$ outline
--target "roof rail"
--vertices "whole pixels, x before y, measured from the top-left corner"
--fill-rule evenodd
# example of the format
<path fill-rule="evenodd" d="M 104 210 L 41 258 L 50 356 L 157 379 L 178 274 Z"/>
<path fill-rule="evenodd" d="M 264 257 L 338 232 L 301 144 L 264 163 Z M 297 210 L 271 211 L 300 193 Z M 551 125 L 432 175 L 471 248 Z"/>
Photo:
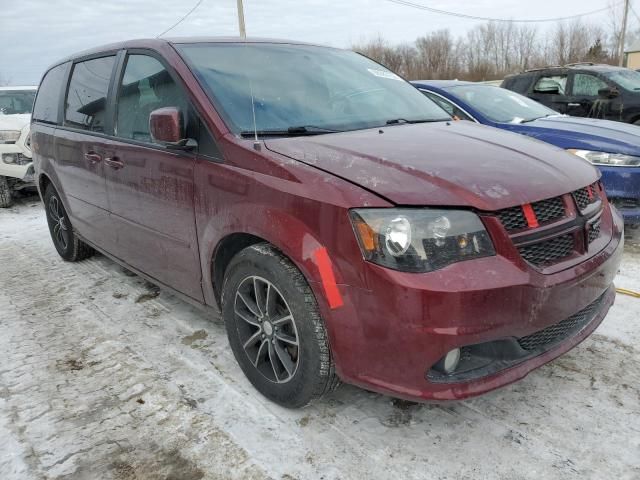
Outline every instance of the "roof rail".
<path fill-rule="evenodd" d="M 538 67 L 534 68 L 525 70 L 524 73 L 532 72 L 537 71 L 544 70 L 550 68 L 560 68 L 563 66 L 559 65 L 546 65 L 548 66 Z"/>
<path fill-rule="evenodd" d="M 574 63 L 566 64 L 565 67 L 569 67 L 580 66 L 584 65 L 585 66 L 600 66 L 611 67 L 615 67 L 617 66 L 605 63 L 582 62 L 576 62 L 578 63 Z"/>

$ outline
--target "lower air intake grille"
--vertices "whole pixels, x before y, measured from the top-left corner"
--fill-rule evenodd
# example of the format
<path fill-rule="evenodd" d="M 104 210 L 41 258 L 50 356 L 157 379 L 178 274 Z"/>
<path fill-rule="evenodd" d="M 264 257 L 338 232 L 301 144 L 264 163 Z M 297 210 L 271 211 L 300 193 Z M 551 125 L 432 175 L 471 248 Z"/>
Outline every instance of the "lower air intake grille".
<path fill-rule="evenodd" d="M 637 199 L 633 198 L 616 198 L 611 201 L 618 209 L 633 209 L 640 208 L 640 198 Z"/>
<path fill-rule="evenodd" d="M 581 311 L 562 321 L 530 335 L 517 339 L 519 345 L 525 350 L 529 351 L 541 349 L 545 349 L 580 331 L 590 322 L 591 322 L 597 313 L 604 297 L 604 295 Z"/>
<path fill-rule="evenodd" d="M 526 261 L 537 267 L 542 267 L 554 263 L 560 259 L 571 255 L 574 249 L 574 238 L 572 234 L 566 234 L 555 238 L 531 245 L 519 247 L 519 252 Z"/>

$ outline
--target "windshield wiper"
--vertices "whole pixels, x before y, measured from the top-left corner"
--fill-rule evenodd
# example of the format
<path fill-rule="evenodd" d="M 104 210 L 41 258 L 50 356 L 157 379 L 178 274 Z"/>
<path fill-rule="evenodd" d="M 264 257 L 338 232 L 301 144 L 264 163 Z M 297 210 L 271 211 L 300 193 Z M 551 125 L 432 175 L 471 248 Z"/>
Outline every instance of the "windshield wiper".
<path fill-rule="evenodd" d="M 546 118 L 558 115 L 560 115 L 561 114 L 549 113 L 551 114 L 547 114 L 540 117 L 536 117 L 528 119 L 524 119 L 519 122 L 521 124 L 532 122 L 539 119 Z"/>
<path fill-rule="evenodd" d="M 329 129 L 327 128 L 310 125 L 306 126 L 295 126 L 289 127 L 285 130 L 258 130 L 257 132 L 248 130 L 240 132 L 241 137 L 252 137 L 257 134 L 259 136 L 278 136 L 315 135 L 340 132 L 340 130 Z"/>
<path fill-rule="evenodd" d="M 451 120 L 449 118 L 431 119 L 425 119 L 409 120 L 402 118 L 397 118 L 395 119 L 391 119 L 386 121 L 386 125 L 412 124 L 424 123 L 439 122 Z"/>

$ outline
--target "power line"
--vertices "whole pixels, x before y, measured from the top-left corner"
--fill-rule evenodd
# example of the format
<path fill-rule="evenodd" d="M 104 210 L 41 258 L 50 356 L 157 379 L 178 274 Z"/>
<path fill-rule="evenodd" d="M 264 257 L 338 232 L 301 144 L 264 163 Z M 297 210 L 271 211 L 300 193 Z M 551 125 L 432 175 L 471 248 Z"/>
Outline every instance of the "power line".
<path fill-rule="evenodd" d="M 610 7 L 606 7 L 574 15 L 562 17 L 537 19 L 513 19 L 495 18 L 472 15 L 438 9 L 415 3 L 408 0 L 385 0 L 393 3 L 422 10 L 429 11 L 434 13 L 468 19 L 476 20 L 502 22 L 525 23 L 538 23 L 555 22 L 583 17 L 609 10 Z M 620 3 L 619 1 L 616 5 Z"/>
<path fill-rule="evenodd" d="M 170 27 L 155 37 L 158 38 L 164 35 L 175 28 L 194 12 L 200 5 L 204 0 L 198 0 L 197 2 L 186 14 Z"/>

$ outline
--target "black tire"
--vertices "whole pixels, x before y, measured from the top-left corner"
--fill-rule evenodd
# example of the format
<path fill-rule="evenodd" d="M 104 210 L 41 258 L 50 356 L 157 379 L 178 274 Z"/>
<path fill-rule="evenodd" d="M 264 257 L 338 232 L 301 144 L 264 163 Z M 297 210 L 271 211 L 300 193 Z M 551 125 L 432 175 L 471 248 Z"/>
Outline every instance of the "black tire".
<path fill-rule="evenodd" d="M 230 344 L 235 357 L 247 377 L 256 389 L 270 400 L 288 408 L 301 408 L 337 387 L 339 383 L 328 343 L 327 333 L 314 296 L 307 282 L 299 270 L 274 247 L 266 243 L 260 243 L 246 248 L 234 257 L 225 273 L 222 296 L 222 311 Z M 264 315 L 261 319 L 247 306 L 252 302 L 253 309 Z M 256 336 L 260 337 L 245 350 L 245 346 Z M 283 320 L 289 311 L 291 320 Z M 297 339 L 297 346 L 292 343 Z M 243 319 L 249 318 L 253 323 Z"/>
<path fill-rule="evenodd" d="M 636 120 L 632 122 L 632 124 L 640 126 L 640 119 L 636 119 Z"/>
<path fill-rule="evenodd" d="M 50 183 L 45 190 L 44 203 L 50 234 L 55 247 L 59 254 L 65 261 L 74 262 L 80 261 L 90 257 L 96 252 L 76 236 L 63 204 L 58 194 Z"/>
<path fill-rule="evenodd" d="M 13 204 L 12 190 L 10 186 L 6 177 L 4 176 L 0 176 L 0 208 L 10 208 Z"/>

